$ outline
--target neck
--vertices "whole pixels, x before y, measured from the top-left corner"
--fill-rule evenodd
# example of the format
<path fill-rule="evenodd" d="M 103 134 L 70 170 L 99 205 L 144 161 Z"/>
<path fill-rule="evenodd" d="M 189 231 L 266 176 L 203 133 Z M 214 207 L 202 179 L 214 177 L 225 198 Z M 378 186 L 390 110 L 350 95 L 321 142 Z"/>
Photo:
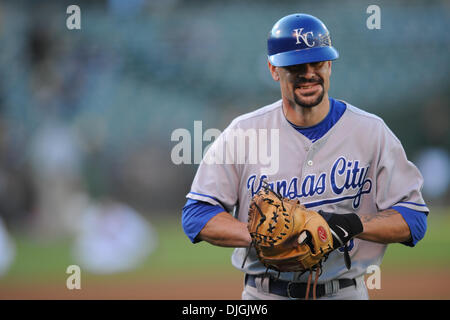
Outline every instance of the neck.
<path fill-rule="evenodd" d="M 330 108 L 329 103 L 328 94 L 325 94 L 321 102 L 317 105 L 313 107 L 308 108 L 300 106 L 293 102 L 289 101 L 283 97 L 283 109 L 285 116 L 289 121 L 295 125 L 303 127 L 307 127 L 315 125 L 321 121 L 326 117 L 328 113 Z"/>

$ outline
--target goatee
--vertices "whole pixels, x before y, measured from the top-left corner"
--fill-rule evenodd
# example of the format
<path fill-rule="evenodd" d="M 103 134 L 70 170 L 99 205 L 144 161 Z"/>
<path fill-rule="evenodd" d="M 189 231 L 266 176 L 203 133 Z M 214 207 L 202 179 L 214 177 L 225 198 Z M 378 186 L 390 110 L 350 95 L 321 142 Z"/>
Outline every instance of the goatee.
<path fill-rule="evenodd" d="M 298 105 L 305 108 L 311 108 L 319 104 L 320 104 L 323 99 L 325 92 L 325 91 L 322 84 L 321 83 L 322 91 L 321 89 L 321 93 L 317 98 L 317 99 L 310 102 L 308 102 L 304 101 L 297 96 L 294 91 L 294 100 L 296 103 Z"/>

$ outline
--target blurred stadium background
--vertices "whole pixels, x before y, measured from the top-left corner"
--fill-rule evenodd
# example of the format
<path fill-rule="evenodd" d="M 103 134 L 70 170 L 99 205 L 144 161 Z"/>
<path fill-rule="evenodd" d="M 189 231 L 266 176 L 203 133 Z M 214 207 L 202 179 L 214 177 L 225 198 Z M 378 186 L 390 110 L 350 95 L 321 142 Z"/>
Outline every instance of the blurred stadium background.
<path fill-rule="evenodd" d="M 319 1 L 239 1 L 126 0 L 78 1 L 0 1 L 0 265 L 0 299 L 92 299 L 240 299 L 243 278 L 230 264 L 231 249 L 217 248 L 204 243 L 192 245 L 181 229 L 181 210 L 197 166 L 171 163 L 171 150 L 177 142 L 171 141 L 171 133 L 178 128 L 186 128 L 193 134 L 194 120 L 202 120 L 203 131 L 209 128 L 224 129 L 233 118 L 279 99 L 279 87 L 271 80 L 266 64 L 266 37 L 273 23 L 286 14 L 297 12 L 309 13 L 321 18 L 327 25 L 341 57 L 334 63 L 330 94 L 382 117 L 402 142 L 409 158 L 419 166 L 425 178 L 424 195 L 431 209 L 427 236 L 413 249 L 398 245 L 390 245 L 382 266 L 382 289 L 371 291 L 371 298 L 392 299 L 450 299 L 450 161 L 449 102 L 450 2 L 443 1 Z M 68 290 L 66 268 L 73 263 L 82 267 L 81 290 Z M 381 30 L 366 29 L 367 7 L 376 3 L 381 9 Z M 81 9 L 81 30 L 68 30 L 66 7 L 76 3 Z"/>

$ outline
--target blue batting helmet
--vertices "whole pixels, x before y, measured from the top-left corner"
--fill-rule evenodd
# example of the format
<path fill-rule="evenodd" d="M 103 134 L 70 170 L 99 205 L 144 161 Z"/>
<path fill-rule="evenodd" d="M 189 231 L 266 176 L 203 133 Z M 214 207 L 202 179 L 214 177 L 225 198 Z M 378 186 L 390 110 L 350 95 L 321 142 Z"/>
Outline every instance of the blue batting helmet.
<path fill-rule="evenodd" d="M 299 64 L 333 60 L 337 59 L 339 55 L 336 49 L 332 47 L 330 35 L 328 30 L 322 21 L 311 15 L 298 13 L 286 16 L 280 19 L 273 27 L 269 34 L 268 41 L 268 59 L 272 65 L 281 67 Z"/>

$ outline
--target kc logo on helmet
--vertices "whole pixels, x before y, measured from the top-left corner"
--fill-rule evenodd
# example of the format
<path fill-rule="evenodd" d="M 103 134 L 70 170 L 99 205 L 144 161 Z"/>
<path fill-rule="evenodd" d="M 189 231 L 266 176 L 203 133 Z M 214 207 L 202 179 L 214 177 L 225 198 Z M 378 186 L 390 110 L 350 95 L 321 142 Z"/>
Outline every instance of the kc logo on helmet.
<path fill-rule="evenodd" d="M 308 34 L 311 34 L 311 37 L 314 37 L 313 32 L 311 31 L 304 33 L 302 33 L 304 28 L 298 28 L 300 29 L 295 29 L 293 30 L 295 34 L 296 40 L 296 44 L 301 44 L 300 38 L 308 47 L 313 47 L 315 43 L 315 40 L 311 45 L 308 41 Z"/>

